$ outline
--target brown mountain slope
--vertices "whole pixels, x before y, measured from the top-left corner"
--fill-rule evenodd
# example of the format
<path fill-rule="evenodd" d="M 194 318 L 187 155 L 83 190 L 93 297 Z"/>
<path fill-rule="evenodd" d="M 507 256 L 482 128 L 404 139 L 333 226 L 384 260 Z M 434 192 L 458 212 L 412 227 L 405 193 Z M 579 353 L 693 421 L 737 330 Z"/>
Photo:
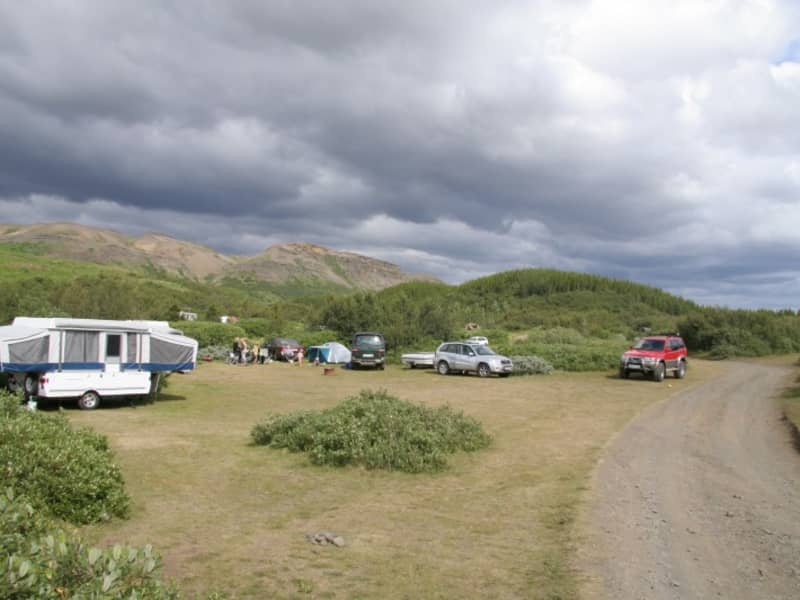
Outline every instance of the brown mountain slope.
<path fill-rule="evenodd" d="M 172 238 L 158 233 L 149 233 L 139 237 L 128 236 L 112 230 L 95 228 L 72 223 L 53 223 L 49 224 L 18 225 L 0 224 L 0 243 L 29 243 L 40 244 L 45 254 L 75 260 L 105 264 L 119 264 L 129 266 L 153 266 L 174 274 L 196 279 L 215 278 L 248 274 L 266 282 L 279 284 L 289 281 L 319 281 L 346 288 L 377 290 L 410 280 L 435 280 L 429 276 L 407 274 L 393 264 L 353 253 L 337 251 L 310 244 L 296 243 L 272 246 L 260 254 L 252 257 L 232 256 L 219 253 L 205 246 Z"/>
<path fill-rule="evenodd" d="M 333 250 L 309 243 L 291 243 L 273 246 L 256 256 L 242 259 L 239 263 L 226 269 L 226 273 L 247 271 L 254 273 L 258 279 L 279 283 L 295 278 L 306 278 L 323 280 L 343 287 L 374 290 L 378 290 L 411 280 L 435 280 L 428 276 L 407 274 L 394 264 L 353 253 Z"/>
<path fill-rule="evenodd" d="M 47 254 L 75 260 L 105 264 L 119 264 L 131 266 L 142 266 L 151 265 L 173 273 L 200 279 L 220 272 L 227 266 L 234 263 L 238 259 L 220 254 L 207 247 L 174 239 L 155 233 L 148 233 L 138 239 L 112 230 L 94 228 L 72 223 L 53 223 L 26 225 L 0 225 L 0 243 L 9 242 L 42 244 Z"/>
<path fill-rule="evenodd" d="M 233 257 L 218 253 L 207 247 L 189 242 L 180 241 L 161 234 L 153 233 L 148 233 L 140 238 L 134 238 L 134 246 L 148 256 L 150 260 L 170 271 L 177 271 L 198 278 L 219 274 L 224 269 L 236 263 L 239 257 Z"/>

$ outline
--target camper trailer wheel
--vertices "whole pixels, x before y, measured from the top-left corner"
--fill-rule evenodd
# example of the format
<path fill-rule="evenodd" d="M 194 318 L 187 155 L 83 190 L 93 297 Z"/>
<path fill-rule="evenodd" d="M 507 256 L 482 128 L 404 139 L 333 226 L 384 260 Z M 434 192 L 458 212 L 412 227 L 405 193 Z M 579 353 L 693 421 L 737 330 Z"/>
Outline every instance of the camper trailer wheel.
<path fill-rule="evenodd" d="M 100 402 L 100 397 L 96 392 L 92 391 L 88 391 L 81 396 L 78 401 L 78 405 L 80 409 L 85 410 L 91 410 L 95 409 L 99 406 Z"/>
<path fill-rule="evenodd" d="M 27 374 L 24 381 L 24 391 L 27 396 L 35 396 L 38 392 L 38 384 L 39 378 L 38 374 Z"/>

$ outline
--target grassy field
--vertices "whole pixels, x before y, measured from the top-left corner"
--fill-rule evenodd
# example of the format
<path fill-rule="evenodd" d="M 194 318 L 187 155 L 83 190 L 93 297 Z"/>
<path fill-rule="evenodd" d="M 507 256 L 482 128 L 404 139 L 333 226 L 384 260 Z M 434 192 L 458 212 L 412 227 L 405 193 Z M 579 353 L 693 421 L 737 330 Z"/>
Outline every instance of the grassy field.
<path fill-rule="evenodd" d="M 795 380 L 794 384 L 785 390 L 783 400 L 783 407 L 784 413 L 789 421 L 793 424 L 796 434 L 796 439 L 800 450 L 800 375 Z M 796 366 L 800 366 L 800 361 L 796 361 L 792 363 Z"/>
<path fill-rule="evenodd" d="M 620 380 L 611 373 L 587 373 L 485 380 L 472 376 L 440 376 L 431 372 L 390 367 L 385 371 L 339 371 L 324 377 L 320 367 L 279 364 L 246 367 L 207 363 L 191 374 L 172 376 L 167 394 L 155 403 L 132 408 L 124 404 L 91 412 L 69 411 L 71 420 L 109 435 L 135 506 L 131 518 L 85 529 L 95 543 L 151 543 L 164 555 L 166 572 L 186 592 L 225 591 L 232 598 L 572 598 L 577 595 L 578 577 L 569 567 L 577 540 L 573 525 L 592 470 L 602 448 L 638 411 L 715 374 L 719 365 L 695 360 L 686 380 L 669 379 L 660 385 L 638 379 Z M 495 440 L 489 450 L 454 457 L 450 470 L 432 476 L 310 466 L 304 456 L 250 445 L 249 429 L 268 413 L 329 407 L 364 388 L 383 389 L 403 399 L 433 405 L 446 404 L 480 420 Z M 331 531 L 345 538 L 346 547 L 313 545 L 305 534 Z"/>

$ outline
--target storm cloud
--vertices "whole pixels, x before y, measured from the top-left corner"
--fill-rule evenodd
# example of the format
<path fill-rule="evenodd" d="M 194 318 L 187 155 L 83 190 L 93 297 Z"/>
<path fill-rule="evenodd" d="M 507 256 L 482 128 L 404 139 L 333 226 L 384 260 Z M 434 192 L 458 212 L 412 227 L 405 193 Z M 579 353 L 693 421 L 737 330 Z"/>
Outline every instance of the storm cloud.
<path fill-rule="evenodd" d="M 800 279 L 800 7 L 794 0 L 677 1 L 645 3 L 634 0 L 375 2 L 354 1 L 109 2 L 76 0 L 68 3 L 0 3 L 0 222 L 74 221 L 136 234 L 155 230 L 231 253 L 254 255 L 273 243 L 302 240 L 366 254 L 454 282 L 512 268 L 548 267 L 601 274 L 653 285 L 705 304 L 797 309 Z"/>

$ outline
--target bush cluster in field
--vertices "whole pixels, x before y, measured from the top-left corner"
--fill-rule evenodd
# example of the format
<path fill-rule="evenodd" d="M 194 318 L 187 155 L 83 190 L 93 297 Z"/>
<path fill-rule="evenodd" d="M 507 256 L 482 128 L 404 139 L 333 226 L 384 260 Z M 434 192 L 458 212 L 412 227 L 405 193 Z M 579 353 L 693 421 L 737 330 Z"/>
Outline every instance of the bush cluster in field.
<path fill-rule="evenodd" d="M 21 404 L 18 396 L 0 391 L 0 466 L 5 487 L 10 487 L 27 498 L 37 508 L 43 509 L 54 516 L 79 525 L 127 515 L 130 499 L 124 491 L 124 484 L 120 470 L 113 462 L 106 438 L 88 429 L 72 429 L 66 418 L 59 414 L 45 414 L 26 410 Z"/>
<path fill-rule="evenodd" d="M 513 375 L 551 374 L 554 370 L 553 366 L 541 357 L 534 355 L 529 356 L 510 356 L 513 363 Z"/>
<path fill-rule="evenodd" d="M 160 558 L 149 545 L 142 548 L 117 545 L 105 550 L 88 546 L 73 532 L 60 527 L 55 521 L 35 510 L 25 498 L 16 496 L 10 489 L 0 493 L 0 540 L 0 597 L 9 599 L 54 598 L 146 598 L 154 600 L 177 599 L 178 592 L 170 585 L 162 583 L 159 578 L 161 563 Z"/>
<path fill-rule="evenodd" d="M 608 339 L 586 337 L 574 329 L 558 327 L 553 329 L 536 328 L 527 333 L 524 337 L 512 343 L 508 350 L 510 354 L 533 355 L 541 357 L 556 369 L 567 371 L 588 371 L 609 369 L 618 365 L 620 355 L 630 344 L 621 336 L 614 336 Z"/>
<path fill-rule="evenodd" d="M 18 599 L 41 598 L 144 598 L 155 600 L 175 599 L 180 597 L 174 586 L 161 582 L 161 560 L 149 545 L 142 548 L 118 545 L 105 549 L 89 547 L 68 524 L 83 524 L 127 515 L 129 503 L 120 471 L 114 463 L 105 437 L 86 429 L 72 429 L 64 416 L 28 411 L 21 403 L 21 397 L 0 390 L 0 470 L 3 486 L 0 490 L 0 591 L 0 598 Z"/>
<path fill-rule="evenodd" d="M 399 470 L 412 473 L 438 471 L 447 467 L 446 455 L 459 451 L 473 451 L 487 447 L 492 440 L 478 421 L 446 406 L 434 408 L 413 404 L 390 395 L 384 390 L 362 390 L 359 395 L 347 399 L 333 408 L 320 411 L 302 411 L 284 415 L 272 415 L 252 428 L 251 436 L 254 443 L 297 452 L 308 452 L 313 464 L 341 466 L 348 465 L 361 465 L 371 469 Z"/>

